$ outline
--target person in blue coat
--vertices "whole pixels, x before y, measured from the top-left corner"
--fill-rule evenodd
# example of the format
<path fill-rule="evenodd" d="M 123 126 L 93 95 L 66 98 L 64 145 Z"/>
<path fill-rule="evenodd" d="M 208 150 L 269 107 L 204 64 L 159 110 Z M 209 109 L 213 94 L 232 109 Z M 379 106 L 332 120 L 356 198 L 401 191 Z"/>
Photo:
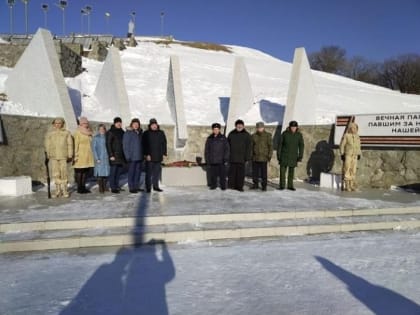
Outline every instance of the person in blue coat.
<path fill-rule="evenodd" d="M 101 193 L 104 193 L 106 189 L 106 180 L 110 173 L 109 159 L 106 146 L 106 128 L 104 124 L 100 124 L 98 127 L 98 133 L 94 137 L 92 141 L 92 149 L 94 157 L 94 176 L 96 176 L 100 194 Z"/>
<path fill-rule="evenodd" d="M 130 128 L 128 128 L 123 137 L 123 149 L 126 160 L 128 164 L 128 184 L 130 193 L 137 193 L 142 190 L 139 188 L 140 184 L 141 171 L 142 167 L 144 154 L 143 151 L 143 132 L 141 128 L 140 120 L 137 118 L 133 118 L 130 124 Z"/>

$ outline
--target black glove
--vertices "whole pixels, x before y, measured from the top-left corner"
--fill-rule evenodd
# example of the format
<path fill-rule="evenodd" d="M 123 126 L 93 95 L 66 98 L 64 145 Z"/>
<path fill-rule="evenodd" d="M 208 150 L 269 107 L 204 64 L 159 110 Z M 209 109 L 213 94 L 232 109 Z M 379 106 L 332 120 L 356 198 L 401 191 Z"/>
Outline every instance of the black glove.
<path fill-rule="evenodd" d="M 341 155 L 341 160 L 344 161 L 345 161 L 345 155 L 343 155 L 345 154 Z"/>
<path fill-rule="evenodd" d="M 298 158 L 297 162 L 302 162 L 302 158 Z"/>
<path fill-rule="evenodd" d="M 361 156 L 362 155 L 358 155 L 357 158 L 357 160 L 360 160 Z"/>

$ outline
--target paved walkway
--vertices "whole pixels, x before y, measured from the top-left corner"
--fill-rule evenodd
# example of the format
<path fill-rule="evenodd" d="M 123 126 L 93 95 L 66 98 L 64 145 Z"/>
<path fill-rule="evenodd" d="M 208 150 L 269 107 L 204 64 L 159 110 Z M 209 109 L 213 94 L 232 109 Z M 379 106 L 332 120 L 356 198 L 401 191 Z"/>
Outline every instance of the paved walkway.
<path fill-rule="evenodd" d="M 47 199 L 46 191 L 39 191 L 31 195 L 17 198 L 11 197 L 0 197 L 0 223 L 74 219 L 111 218 L 139 216 L 145 216 L 238 213 L 287 211 L 330 210 L 376 208 L 392 208 L 416 206 L 420 206 L 420 199 L 418 194 L 399 191 L 370 190 L 361 192 L 349 193 L 339 191 L 323 190 L 305 183 L 297 183 L 297 191 L 282 191 L 271 189 L 267 192 L 253 191 L 238 192 L 230 190 L 224 191 L 210 191 L 205 187 L 165 187 L 163 193 L 152 192 L 151 194 L 130 194 L 126 191 L 119 194 L 108 193 L 104 195 L 97 194 L 95 187 L 92 194 L 80 195 L 75 193 L 68 199 Z"/>

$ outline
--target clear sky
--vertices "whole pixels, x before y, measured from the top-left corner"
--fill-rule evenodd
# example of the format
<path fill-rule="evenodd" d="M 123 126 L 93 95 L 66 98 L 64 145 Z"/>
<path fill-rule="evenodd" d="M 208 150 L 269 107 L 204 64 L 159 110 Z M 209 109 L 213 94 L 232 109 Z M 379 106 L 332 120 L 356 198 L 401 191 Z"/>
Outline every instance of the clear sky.
<path fill-rule="evenodd" d="M 68 7 L 66 11 L 66 32 L 80 33 L 82 29 L 81 9 L 86 5 L 91 5 L 93 9 L 91 16 L 91 33 L 111 33 L 121 36 L 126 34 L 130 12 L 136 11 L 136 35 L 161 35 L 160 13 L 165 11 L 164 24 L 164 35 L 172 35 L 177 39 L 203 41 L 246 46 L 261 50 L 283 60 L 292 61 L 294 47 L 305 47 L 308 53 L 314 51 L 325 45 L 338 45 L 347 50 L 349 56 L 360 55 L 375 61 L 381 61 L 387 58 L 406 53 L 420 53 L 420 0 L 190 0 L 68 0 Z M 33 32 L 39 27 L 44 25 L 44 16 L 41 7 L 42 2 L 49 4 L 48 27 L 54 34 L 62 35 L 62 12 L 54 4 L 59 0 L 29 0 L 29 32 Z M 16 33 L 25 33 L 24 5 L 21 0 L 16 0 L 14 11 L 14 28 Z M 5 0 L 0 0 L 0 33 L 9 33 L 9 10 Z M 83 17 L 83 32 L 87 32 L 87 18 Z M 104 12 L 109 12 L 111 16 L 107 25 Z"/>

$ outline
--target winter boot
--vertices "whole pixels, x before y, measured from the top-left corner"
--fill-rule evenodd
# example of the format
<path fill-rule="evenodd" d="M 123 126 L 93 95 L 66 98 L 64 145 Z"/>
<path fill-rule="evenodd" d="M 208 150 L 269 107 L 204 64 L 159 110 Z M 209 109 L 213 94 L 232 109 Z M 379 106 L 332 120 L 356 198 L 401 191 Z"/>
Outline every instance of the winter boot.
<path fill-rule="evenodd" d="M 56 184 L 55 187 L 55 191 L 53 195 L 53 198 L 57 198 L 61 197 L 62 193 L 62 188 L 60 184 Z"/>
<path fill-rule="evenodd" d="M 98 178 L 97 181 L 98 186 L 99 190 L 99 193 L 104 193 L 104 189 L 103 184 L 104 179 L 102 178 Z"/>
<path fill-rule="evenodd" d="M 67 181 L 66 183 L 62 183 L 61 187 L 62 189 L 62 196 L 65 198 L 69 198 L 69 193 L 67 187 Z"/>
<path fill-rule="evenodd" d="M 350 192 L 351 190 L 352 192 L 351 187 L 351 181 L 349 180 L 344 180 L 344 191 Z"/>
<path fill-rule="evenodd" d="M 351 191 L 355 191 L 359 190 L 357 188 L 356 181 L 352 180 L 351 182 L 350 180 L 350 187 Z"/>

